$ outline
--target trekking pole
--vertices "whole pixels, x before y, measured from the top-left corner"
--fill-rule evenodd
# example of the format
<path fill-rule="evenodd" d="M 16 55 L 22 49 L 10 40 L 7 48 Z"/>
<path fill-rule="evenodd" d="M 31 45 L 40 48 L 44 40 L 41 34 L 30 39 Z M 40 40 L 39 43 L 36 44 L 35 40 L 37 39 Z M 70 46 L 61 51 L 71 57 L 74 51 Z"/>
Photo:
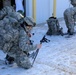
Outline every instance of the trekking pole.
<path fill-rule="evenodd" d="M 50 40 L 46 39 L 45 36 L 45 34 L 41 40 L 40 39 L 40 44 L 42 44 L 44 42 L 50 42 Z M 39 49 L 37 49 L 35 53 L 36 53 L 33 59 L 34 59 L 32 63 L 32 67 L 34 63 L 39 52 Z"/>
<path fill-rule="evenodd" d="M 39 52 L 39 48 L 38 50 L 37 48 L 36 53 L 33 59 L 34 59 L 32 63 L 32 67 L 34 63 Z M 40 44 L 42 44 L 41 42 Z"/>

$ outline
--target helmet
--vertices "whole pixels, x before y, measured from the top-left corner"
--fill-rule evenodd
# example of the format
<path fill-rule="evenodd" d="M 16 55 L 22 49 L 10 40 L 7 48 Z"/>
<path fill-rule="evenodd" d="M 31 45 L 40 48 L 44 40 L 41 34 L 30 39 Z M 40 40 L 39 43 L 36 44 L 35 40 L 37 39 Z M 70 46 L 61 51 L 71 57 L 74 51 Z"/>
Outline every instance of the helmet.
<path fill-rule="evenodd" d="M 35 26 L 36 24 L 32 18 L 30 17 L 26 17 L 25 16 L 24 21 L 28 26 Z"/>

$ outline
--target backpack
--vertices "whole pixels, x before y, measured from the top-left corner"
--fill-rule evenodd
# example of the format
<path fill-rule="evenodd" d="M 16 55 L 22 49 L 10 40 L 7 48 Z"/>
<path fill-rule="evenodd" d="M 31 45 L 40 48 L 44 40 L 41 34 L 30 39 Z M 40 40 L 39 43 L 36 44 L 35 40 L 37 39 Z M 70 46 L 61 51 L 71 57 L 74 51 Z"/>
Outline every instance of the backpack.
<path fill-rule="evenodd" d="M 63 35 L 63 31 L 61 30 L 64 28 L 60 27 L 60 26 L 57 18 L 51 17 L 47 20 L 48 28 L 48 30 L 46 34 L 49 35 L 59 35 L 59 34 Z"/>

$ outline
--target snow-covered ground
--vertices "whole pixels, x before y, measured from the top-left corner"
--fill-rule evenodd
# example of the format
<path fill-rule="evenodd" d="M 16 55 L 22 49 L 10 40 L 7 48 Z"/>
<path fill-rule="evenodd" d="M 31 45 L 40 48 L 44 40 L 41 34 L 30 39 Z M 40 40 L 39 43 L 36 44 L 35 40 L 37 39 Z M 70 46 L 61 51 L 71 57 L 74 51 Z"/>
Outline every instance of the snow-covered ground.
<path fill-rule="evenodd" d="M 0 75 L 76 75 L 76 35 L 75 35 L 70 38 L 65 38 L 64 36 L 58 35 L 60 36 L 47 36 L 45 37 L 51 41 L 48 43 L 43 43 L 41 48 L 39 52 L 35 62 L 32 68 L 27 70 L 19 67 L 14 64 L 13 67 L 9 67 L 5 65 L 0 62 Z M 43 26 L 36 26 L 33 31 L 34 33 L 35 31 L 35 35 L 30 39 L 32 39 L 36 42 L 33 43 L 39 43 L 39 41 L 46 32 L 48 28 L 46 24 Z M 67 31 L 64 21 L 60 21 L 60 25 L 63 27 L 63 31 L 65 32 Z M 0 51 L 0 59 L 4 60 L 5 54 Z"/>

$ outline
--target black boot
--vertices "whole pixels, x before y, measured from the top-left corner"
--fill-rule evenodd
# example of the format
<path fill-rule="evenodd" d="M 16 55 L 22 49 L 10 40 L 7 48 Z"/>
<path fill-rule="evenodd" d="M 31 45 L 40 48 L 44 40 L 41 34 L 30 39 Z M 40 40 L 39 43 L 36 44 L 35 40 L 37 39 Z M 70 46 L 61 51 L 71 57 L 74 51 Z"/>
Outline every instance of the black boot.
<path fill-rule="evenodd" d="M 69 35 L 73 35 L 75 33 L 73 32 L 69 29 L 67 30 L 69 31 L 67 31 Z"/>
<path fill-rule="evenodd" d="M 8 53 L 5 58 L 6 59 L 5 62 L 7 64 L 12 64 L 14 62 L 14 58 L 9 56 Z"/>

